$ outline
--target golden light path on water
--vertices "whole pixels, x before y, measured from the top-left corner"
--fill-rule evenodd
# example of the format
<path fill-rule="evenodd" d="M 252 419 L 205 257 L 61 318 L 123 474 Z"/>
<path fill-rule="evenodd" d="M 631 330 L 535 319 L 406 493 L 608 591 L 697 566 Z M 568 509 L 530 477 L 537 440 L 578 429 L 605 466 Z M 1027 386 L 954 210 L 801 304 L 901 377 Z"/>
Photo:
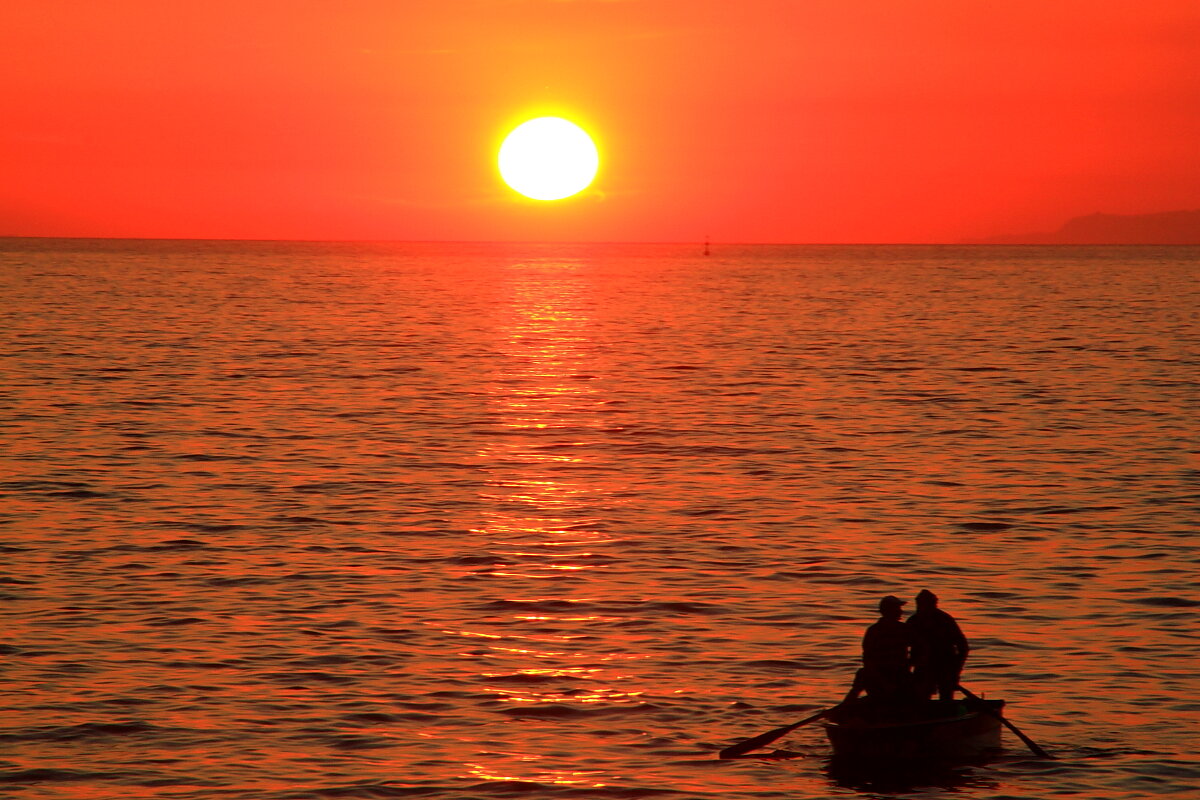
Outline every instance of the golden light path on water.
<path fill-rule="evenodd" d="M 479 455 L 489 474 L 485 482 L 483 526 L 475 530 L 490 553 L 500 559 L 491 575 L 512 582 L 506 598 L 515 602 L 571 602 L 576 593 L 560 582 L 564 574 L 606 569 L 598 550 L 613 539 L 602 531 L 603 520 L 593 512 L 614 502 L 615 490 L 590 477 L 579 448 L 558 443 L 546 448 L 544 434 L 569 429 L 572 436 L 588 437 L 590 428 L 603 424 L 587 413 L 605 401 L 595 388 L 585 285 L 577 273 L 587 266 L 574 260 L 546 259 L 513 264 L 505 269 L 505 295 L 496 334 L 508 369 L 491 376 L 485 392 L 501 431 Z M 598 622 L 619 622 L 620 618 L 568 613 L 514 614 L 510 618 L 531 633 L 505 635 L 489 646 L 509 671 L 481 673 L 496 682 L 487 689 L 512 706 L 554 709 L 562 703 L 599 707 L 640 702 L 643 692 L 619 690 L 624 677 L 615 666 L 637 656 L 632 653 L 607 653 L 588 666 L 574 666 L 592 655 L 574 650 L 571 643 L 587 636 L 588 626 Z M 548 769 L 543 756 L 527 748 L 502 755 L 489 764 L 471 764 L 469 774 L 479 778 L 602 787 L 602 770 Z M 537 680 L 565 678 L 587 689 L 538 689 Z M 535 633 L 545 627 L 569 633 Z"/>

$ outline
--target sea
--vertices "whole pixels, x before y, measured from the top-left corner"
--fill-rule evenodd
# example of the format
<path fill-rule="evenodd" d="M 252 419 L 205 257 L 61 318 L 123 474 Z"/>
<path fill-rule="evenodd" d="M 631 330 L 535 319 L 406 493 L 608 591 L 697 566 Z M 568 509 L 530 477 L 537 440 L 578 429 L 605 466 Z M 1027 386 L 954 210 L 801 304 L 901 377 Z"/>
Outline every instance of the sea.
<path fill-rule="evenodd" d="M 723 800 L 888 797 L 1018 800 L 1198 797 L 1200 733 L 1200 456 L 1196 436 L 1200 388 L 1200 247 L 822 246 L 592 244 L 348 243 L 5 239 L 0 252 L 0 796 L 17 800 L 298 800 L 532 798 Z M 994 758 L 910 775 L 847 775 L 834 768 L 821 724 L 804 725 L 752 758 L 718 759 L 720 749 L 831 707 L 847 692 L 881 596 L 912 597 L 930 588 L 973 645 L 961 683 L 977 695 L 1006 700 L 1006 719 L 1054 757 L 1042 760 L 1006 729 Z"/>

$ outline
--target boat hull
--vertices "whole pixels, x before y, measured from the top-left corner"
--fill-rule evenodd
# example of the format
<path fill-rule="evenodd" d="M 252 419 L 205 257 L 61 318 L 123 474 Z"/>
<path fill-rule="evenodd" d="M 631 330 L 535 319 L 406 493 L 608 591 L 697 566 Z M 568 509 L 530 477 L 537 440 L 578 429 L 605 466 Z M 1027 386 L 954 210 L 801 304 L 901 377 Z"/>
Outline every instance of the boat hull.
<path fill-rule="evenodd" d="M 1001 700 L 983 701 L 996 715 L 957 703 L 933 701 L 916 713 L 907 713 L 900 719 L 863 710 L 860 714 L 852 711 L 825 723 L 824 727 L 833 749 L 833 759 L 839 763 L 880 765 L 887 766 L 927 763 L 964 762 L 979 759 L 1001 748 L 1001 722 L 998 716 L 1003 705 Z"/>

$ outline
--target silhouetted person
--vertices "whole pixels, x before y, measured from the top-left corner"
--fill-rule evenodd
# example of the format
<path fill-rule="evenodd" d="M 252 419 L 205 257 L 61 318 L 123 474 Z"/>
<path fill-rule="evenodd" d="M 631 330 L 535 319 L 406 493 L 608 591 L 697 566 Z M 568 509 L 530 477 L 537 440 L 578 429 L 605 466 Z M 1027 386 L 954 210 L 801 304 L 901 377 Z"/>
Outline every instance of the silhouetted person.
<path fill-rule="evenodd" d="M 936 690 L 941 700 L 952 700 L 969 651 L 969 643 L 952 616 L 937 607 L 938 597 L 930 590 L 922 590 L 916 597 L 917 610 L 908 618 L 907 627 L 911 636 L 913 673 L 916 688 L 922 697 L 930 697 Z"/>
<path fill-rule="evenodd" d="M 854 684 L 845 700 L 855 699 L 864 689 L 870 699 L 892 702 L 911 698 L 910 647 L 910 635 L 906 624 L 901 620 L 904 602 L 891 594 L 881 599 L 879 605 L 880 619 L 869 627 L 865 633 L 862 644 L 862 667 L 855 676 Z"/>

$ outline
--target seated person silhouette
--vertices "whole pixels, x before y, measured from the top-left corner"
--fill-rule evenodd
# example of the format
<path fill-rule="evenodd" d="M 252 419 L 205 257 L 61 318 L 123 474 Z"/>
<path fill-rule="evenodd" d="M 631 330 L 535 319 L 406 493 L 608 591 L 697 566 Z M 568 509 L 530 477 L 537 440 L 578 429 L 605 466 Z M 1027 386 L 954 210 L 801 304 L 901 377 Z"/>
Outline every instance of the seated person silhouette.
<path fill-rule="evenodd" d="M 937 692 L 940 700 L 951 700 L 958 685 L 961 672 L 969 652 L 969 644 L 957 623 L 951 615 L 938 608 L 938 597 L 930 590 L 922 590 L 916 597 L 917 611 L 909 617 L 906 624 L 911 637 L 911 653 L 915 687 L 920 697 L 926 698 Z"/>
<path fill-rule="evenodd" d="M 911 643 L 908 627 L 902 620 L 904 602 L 891 594 L 881 599 L 879 603 L 880 618 L 866 630 L 862 643 L 862 667 L 856 674 L 853 686 L 843 702 L 855 700 L 864 690 L 870 700 L 885 703 L 895 703 L 913 699 L 909 652 Z"/>

